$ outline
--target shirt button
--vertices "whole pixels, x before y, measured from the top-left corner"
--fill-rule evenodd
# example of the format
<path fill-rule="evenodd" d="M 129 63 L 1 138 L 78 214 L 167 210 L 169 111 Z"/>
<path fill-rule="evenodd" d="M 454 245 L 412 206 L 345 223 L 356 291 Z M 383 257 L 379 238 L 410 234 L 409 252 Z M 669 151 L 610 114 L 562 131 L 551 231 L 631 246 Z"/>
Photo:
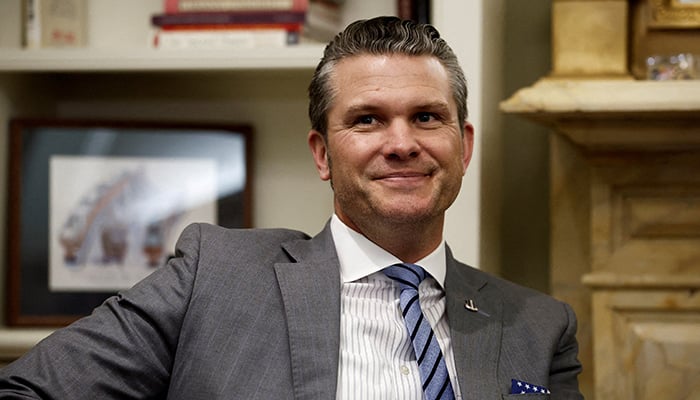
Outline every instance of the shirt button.
<path fill-rule="evenodd" d="M 408 367 L 404 365 L 400 366 L 400 372 L 404 375 L 409 375 L 410 371 Z"/>

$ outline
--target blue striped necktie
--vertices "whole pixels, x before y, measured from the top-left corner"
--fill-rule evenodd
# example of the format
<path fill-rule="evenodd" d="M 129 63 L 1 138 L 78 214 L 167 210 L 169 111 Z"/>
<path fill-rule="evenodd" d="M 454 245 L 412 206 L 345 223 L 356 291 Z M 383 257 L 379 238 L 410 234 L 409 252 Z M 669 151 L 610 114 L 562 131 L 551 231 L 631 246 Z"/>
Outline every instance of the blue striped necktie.
<path fill-rule="evenodd" d="M 424 393 L 426 400 L 434 400 L 439 399 L 444 400 L 455 399 L 444 359 L 438 343 L 430 324 L 421 311 L 418 292 L 419 283 L 427 276 L 425 271 L 421 266 L 406 263 L 393 265 L 384 269 L 384 273 L 399 284 L 401 290 L 400 295 L 400 305 L 407 329 L 412 341 L 418 364 Z"/>

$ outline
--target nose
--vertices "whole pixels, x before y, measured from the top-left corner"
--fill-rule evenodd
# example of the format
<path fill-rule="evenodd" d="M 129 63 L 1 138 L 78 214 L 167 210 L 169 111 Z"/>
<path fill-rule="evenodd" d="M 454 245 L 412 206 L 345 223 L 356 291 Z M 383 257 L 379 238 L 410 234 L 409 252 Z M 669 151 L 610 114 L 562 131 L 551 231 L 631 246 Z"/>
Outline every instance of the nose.
<path fill-rule="evenodd" d="M 414 130 L 410 123 L 402 120 L 394 120 L 386 129 L 384 137 L 384 144 L 383 151 L 386 158 L 394 160 L 405 160 L 418 157 L 421 150 L 420 144 L 417 140 Z"/>

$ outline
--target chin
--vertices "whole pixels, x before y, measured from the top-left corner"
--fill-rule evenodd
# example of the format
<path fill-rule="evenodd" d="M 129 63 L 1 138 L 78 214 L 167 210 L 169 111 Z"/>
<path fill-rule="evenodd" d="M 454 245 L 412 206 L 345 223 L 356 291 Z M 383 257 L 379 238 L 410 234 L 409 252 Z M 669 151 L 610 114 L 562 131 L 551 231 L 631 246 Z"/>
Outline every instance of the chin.
<path fill-rule="evenodd" d="M 404 209 L 396 210 L 389 209 L 384 211 L 382 215 L 385 219 L 390 220 L 394 222 L 403 224 L 408 223 L 416 224 L 425 222 L 430 220 L 435 217 L 435 213 L 431 210 L 416 209 L 408 210 Z"/>

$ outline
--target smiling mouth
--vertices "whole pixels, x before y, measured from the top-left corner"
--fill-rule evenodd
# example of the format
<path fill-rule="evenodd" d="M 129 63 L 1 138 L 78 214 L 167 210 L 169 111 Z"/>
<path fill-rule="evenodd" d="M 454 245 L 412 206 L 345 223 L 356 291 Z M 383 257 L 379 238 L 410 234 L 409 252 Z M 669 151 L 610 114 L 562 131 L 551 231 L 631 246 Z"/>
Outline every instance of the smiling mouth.
<path fill-rule="evenodd" d="M 407 179 L 424 178 L 429 177 L 433 175 L 434 171 L 433 169 L 426 169 L 422 170 L 414 170 L 392 171 L 377 174 L 374 178 L 374 180 L 388 180 L 397 179 L 395 180 Z"/>
<path fill-rule="evenodd" d="M 424 181 L 432 176 L 432 173 L 418 172 L 399 172 L 395 173 L 392 173 L 379 176 L 372 180 L 392 185 L 405 186 L 405 185 L 412 186 L 420 184 Z"/>
<path fill-rule="evenodd" d="M 430 174 L 418 173 L 412 173 L 408 174 L 397 174 L 387 175 L 379 178 L 377 179 L 384 180 L 395 180 L 412 179 L 428 177 L 430 176 Z"/>

